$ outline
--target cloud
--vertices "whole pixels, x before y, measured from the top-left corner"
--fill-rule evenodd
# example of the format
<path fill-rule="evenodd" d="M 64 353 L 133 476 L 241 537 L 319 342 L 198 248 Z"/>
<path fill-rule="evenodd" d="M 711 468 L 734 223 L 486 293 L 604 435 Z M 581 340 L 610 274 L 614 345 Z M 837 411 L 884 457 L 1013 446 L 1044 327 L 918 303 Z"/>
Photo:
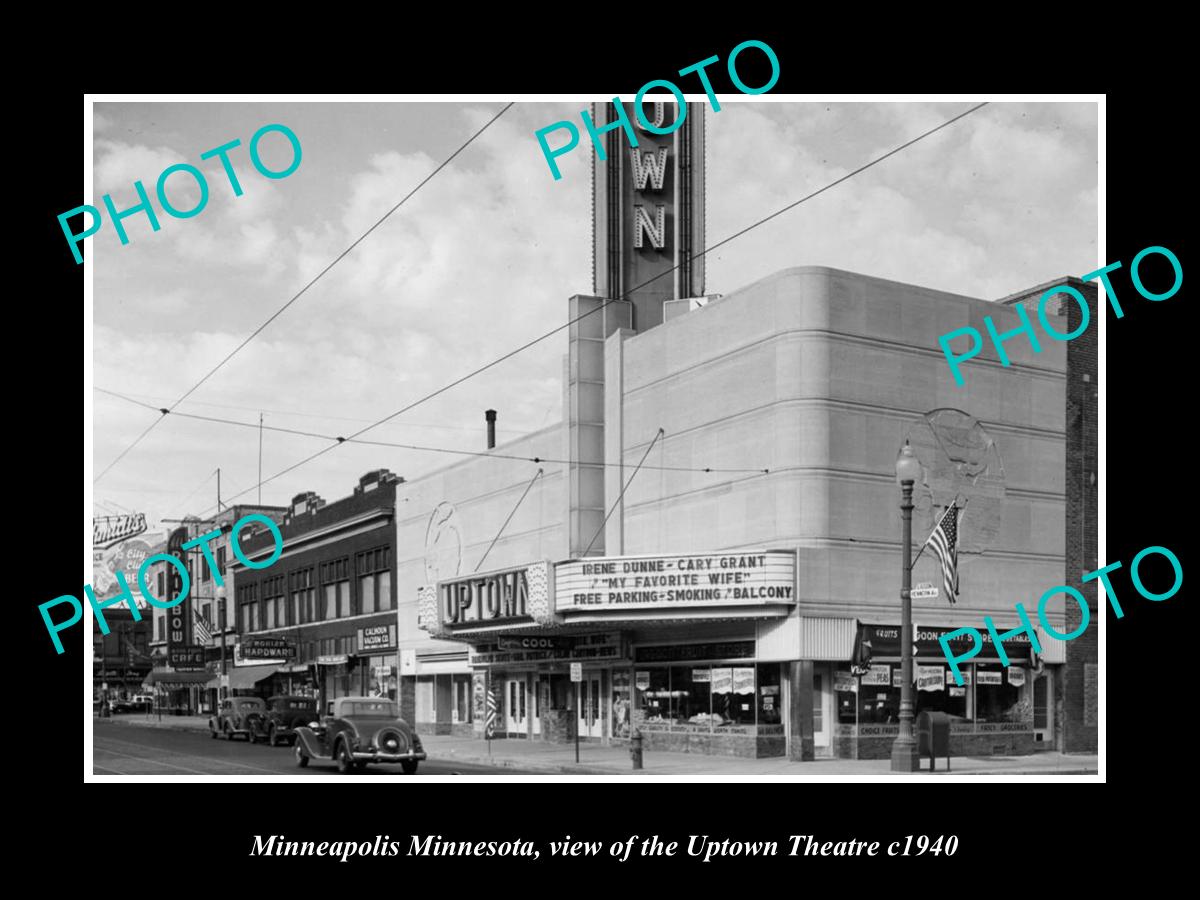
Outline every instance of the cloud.
<path fill-rule="evenodd" d="M 566 322 L 568 297 L 592 288 L 590 143 L 558 159 L 564 178 L 553 180 L 533 133 L 558 118 L 577 121 L 581 103 L 517 104 L 393 213 L 200 389 L 191 399 L 249 407 L 239 410 L 190 409 L 257 425 L 256 407 L 308 413 L 302 420 L 269 413 L 266 423 L 343 436 L 425 397 Z M 429 132 L 367 141 L 326 128 L 320 110 L 295 125 L 305 135 L 305 163 L 281 182 L 261 179 L 245 165 L 244 196 L 233 198 L 218 165 L 212 172 L 209 208 L 193 219 L 164 221 L 163 230 L 120 248 L 111 233 L 96 254 L 96 385 L 176 399 L 382 217 L 497 111 L 496 104 L 469 104 L 428 114 Z M 994 104 L 707 255 L 709 290 L 728 292 L 787 266 L 825 265 L 993 299 L 1078 268 L 1095 254 L 1095 112 L 1045 104 Z M 710 245 L 966 108 L 968 104 L 730 104 L 707 117 L 707 234 Z M 560 418 L 565 333 L 559 332 L 368 433 L 379 441 L 481 450 L 484 408 L 499 409 L 502 433 L 536 430 Z M 161 516 L 177 514 L 161 491 L 178 487 L 183 496 L 219 463 L 228 482 L 246 489 L 257 481 L 258 430 L 168 417 L 101 485 Z M 310 488 L 330 500 L 348 494 L 360 473 L 383 465 L 410 478 L 456 459 L 439 453 L 344 444 L 263 488 L 264 502 L 280 502 Z M 97 183 L 125 187 L 185 158 L 168 148 L 97 141 Z M 96 401 L 97 472 L 153 420 L 153 412 L 114 400 Z M 320 439 L 266 432 L 263 474 L 281 470 L 329 445 Z"/>
<path fill-rule="evenodd" d="M 1026 104 L 993 104 L 804 203 L 708 255 L 709 289 L 726 292 L 789 265 L 822 265 L 992 299 L 1063 274 L 1076 274 L 1080 261 L 1094 257 L 1095 209 L 1094 124 L 1089 132 L 1087 111 L 1076 111 L 1069 120 L 1060 110 L 1035 108 L 1036 120 L 1020 115 Z M 732 104 L 709 119 L 708 234 L 710 245 L 816 190 L 967 108 L 965 104 L 815 104 L 753 107 Z"/>

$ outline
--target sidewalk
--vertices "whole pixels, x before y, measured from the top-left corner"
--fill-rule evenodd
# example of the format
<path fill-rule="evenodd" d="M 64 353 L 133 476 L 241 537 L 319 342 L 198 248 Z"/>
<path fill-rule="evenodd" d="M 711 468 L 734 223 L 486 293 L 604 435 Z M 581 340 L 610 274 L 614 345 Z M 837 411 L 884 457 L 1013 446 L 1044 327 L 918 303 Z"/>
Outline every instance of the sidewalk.
<path fill-rule="evenodd" d="M 542 773 L 681 776 L 696 778 L 719 778 L 734 775 L 752 777 L 808 777 L 826 779 L 890 776 L 890 760 L 845 760 L 837 759 L 797 762 L 781 758 L 748 759 L 673 752 L 646 751 L 641 771 L 632 770 L 628 746 L 605 746 L 585 742 L 580 745 L 580 764 L 574 762 L 574 744 L 553 744 L 524 740 L 498 740 L 492 742 L 490 758 L 486 742 L 472 738 L 421 735 L 429 759 L 489 764 L 534 770 Z M 951 775 L 1083 775 L 1098 773 L 1098 757 L 1094 754 L 1069 754 L 1046 752 L 1029 756 L 951 758 Z M 938 762 L 934 775 L 946 775 L 946 764 L 944 758 Z M 925 760 L 921 774 L 931 777 Z"/>
<path fill-rule="evenodd" d="M 580 764 L 574 764 L 574 744 L 555 744 L 524 740 L 493 740 L 490 755 L 486 741 L 465 737 L 420 735 L 431 761 L 477 763 L 516 768 L 539 774 L 666 776 L 701 778 L 719 778 L 734 775 L 750 777 L 806 777 L 826 779 L 891 776 L 889 760 L 848 760 L 836 759 L 796 762 L 781 758 L 745 759 L 672 752 L 646 751 L 643 770 L 633 771 L 627 746 L 605 746 L 585 742 L 580 745 Z M 952 757 L 950 775 L 1081 775 L 1098 773 L 1098 757 L 1094 754 L 1072 754 L 1045 752 L 1027 756 L 1005 757 Z M 135 713 L 114 716 L 103 721 L 119 724 L 208 734 L 208 716 L 162 716 Z M 948 775 L 944 760 L 939 760 L 934 776 Z M 924 760 L 921 775 L 931 777 Z"/>
<path fill-rule="evenodd" d="M 164 714 L 159 721 L 157 713 L 123 713 L 104 718 L 93 715 L 93 721 L 143 727 L 162 728 L 170 730 L 209 733 L 209 717 L 205 715 L 177 716 Z"/>

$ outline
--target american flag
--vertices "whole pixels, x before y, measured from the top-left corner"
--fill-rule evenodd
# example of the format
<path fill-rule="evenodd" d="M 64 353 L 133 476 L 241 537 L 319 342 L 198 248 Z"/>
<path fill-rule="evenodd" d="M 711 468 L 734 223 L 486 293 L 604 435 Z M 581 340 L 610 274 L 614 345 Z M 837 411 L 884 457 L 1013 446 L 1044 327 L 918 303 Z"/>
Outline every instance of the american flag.
<path fill-rule="evenodd" d="M 926 543 L 940 559 L 944 591 L 951 605 L 954 605 L 958 589 L 957 556 L 957 506 L 953 502 L 946 511 Z"/>
<path fill-rule="evenodd" d="M 494 737 L 497 714 L 497 702 L 494 690 L 489 689 L 487 693 L 487 706 L 485 724 L 485 729 L 486 739 L 490 740 Z"/>
<path fill-rule="evenodd" d="M 193 609 L 194 627 L 195 636 L 198 642 L 204 644 L 208 644 L 212 638 L 212 627 L 205 617 Z"/>

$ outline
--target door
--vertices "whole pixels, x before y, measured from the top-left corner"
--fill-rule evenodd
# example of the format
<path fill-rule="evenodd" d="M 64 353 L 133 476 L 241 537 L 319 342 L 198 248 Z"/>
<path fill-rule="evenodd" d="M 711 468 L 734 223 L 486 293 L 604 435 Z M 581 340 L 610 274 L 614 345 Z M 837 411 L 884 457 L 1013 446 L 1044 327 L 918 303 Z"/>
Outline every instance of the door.
<path fill-rule="evenodd" d="M 526 736 L 527 711 L 526 680 L 523 675 L 505 679 L 506 731 L 519 736 Z"/>
<path fill-rule="evenodd" d="M 1054 706 L 1053 671 L 1048 667 L 1040 674 L 1035 676 L 1033 684 L 1033 721 L 1035 745 L 1038 750 L 1055 750 L 1053 711 Z"/>
<path fill-rule="evenodd" d="M 602 736 L 600 712 L 601 698 L 601 685 L 599 673 L 591 673 L 584 671 L 583 680 L 578 684 L 577 725 L 580 738 L 598 738 Z"/>
<path fill-rule="evenodd" d="M 533 705 L 532 712 L 532 734 L 539 737 L 542 733 L 541 724 L 541 718 L 542 712 L 546 705 L 549 691 L 549 682 L 543 675 L 537 675 L 534 680 L 534 688 L 532 700 Z"/>
<path fill-rule="evenodd" d="M 825 756 L 830 755 L 830 743 L 832 710 L 832 693 L 829 689 L 830 681 L 826 674 L 819 672 L 815 672 L 813 690 L 813 717 L 814 753 L 818 756 Z"/>

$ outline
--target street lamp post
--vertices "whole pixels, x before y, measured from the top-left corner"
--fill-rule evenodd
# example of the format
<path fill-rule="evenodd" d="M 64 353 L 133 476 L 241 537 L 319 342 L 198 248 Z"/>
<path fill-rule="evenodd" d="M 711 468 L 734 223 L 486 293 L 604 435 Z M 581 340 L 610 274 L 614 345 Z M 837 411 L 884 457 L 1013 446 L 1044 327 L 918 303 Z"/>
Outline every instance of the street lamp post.
<path fill-rule="evenodd" d="M 907 440 L 896 458 L 896 476 L 901 488 L 902 538 L 901 560 L 902 564 L 901 617 L 901 700 L 899 714 L 899 733 L 892 747 L 891 770 L 899 772 L 918 772 L 920 760 L 913 730 L 913 657 L 911 591 L 911 540 L 913 486 L 921 472 L 921 466 Z"/>

